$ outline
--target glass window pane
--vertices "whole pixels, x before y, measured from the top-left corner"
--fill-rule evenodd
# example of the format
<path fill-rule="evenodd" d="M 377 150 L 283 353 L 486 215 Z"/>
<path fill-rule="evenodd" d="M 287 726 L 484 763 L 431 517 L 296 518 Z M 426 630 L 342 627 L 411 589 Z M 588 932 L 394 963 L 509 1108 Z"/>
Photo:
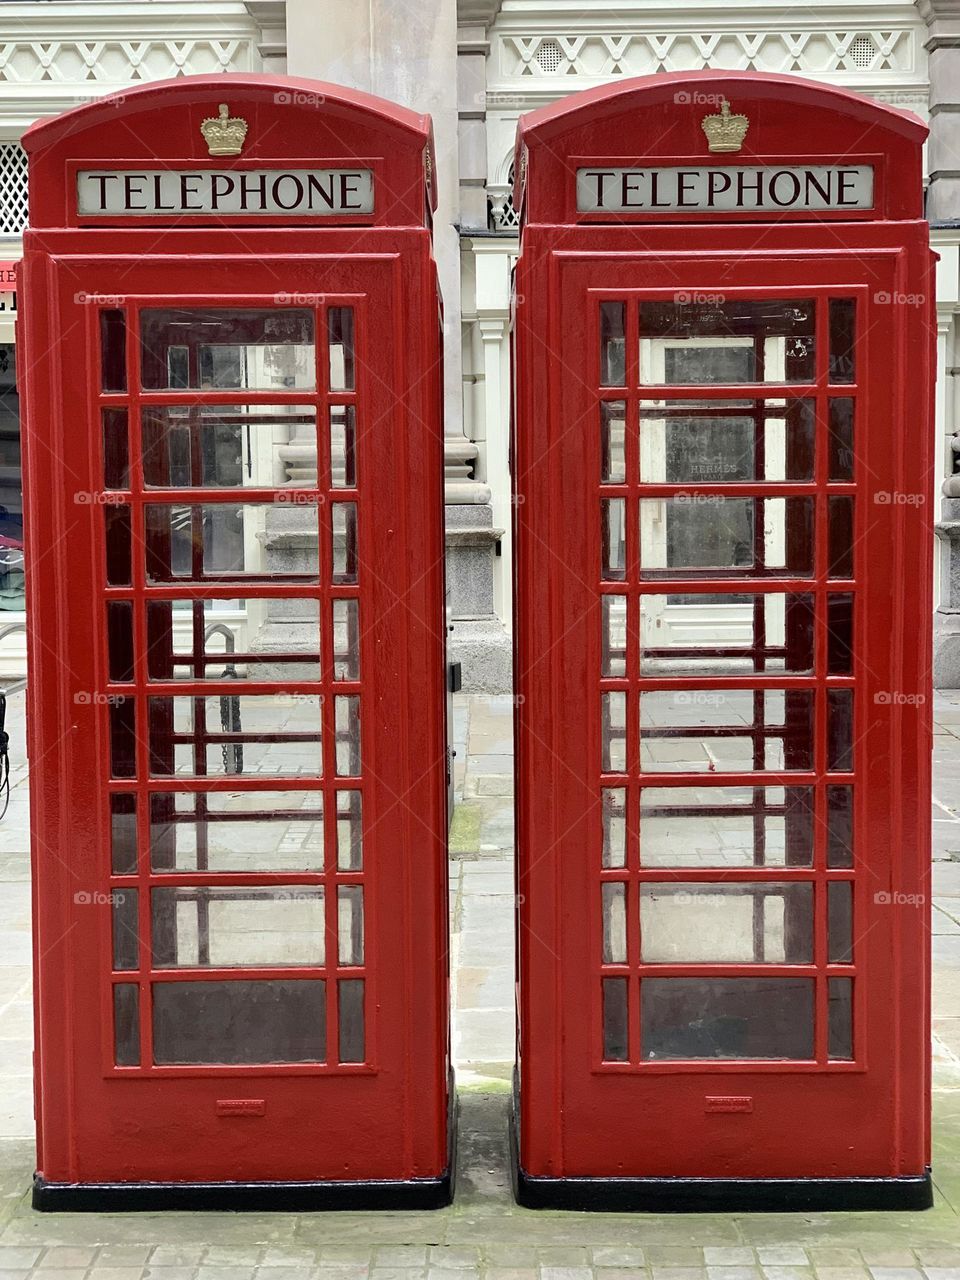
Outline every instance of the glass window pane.
<path fill-rule="evenodd" d="M 628 1060 L 628 1014 L 627 1010 L 628 990 L 628 980 L 624 978 L 604 978 L 602 982 L 603 1052 L 603 1060 L 618 1062 Z"/>
<path fill-rule="evenodd" d="M 623 595 L 603 594 L 601 598 L 602 632 L 601 639 L 601 675 L 613 677 L 624 677 L 626 673 L 626 622 L 627 598 Z"/>
<path fill-rule="evenodd" d="M 653 788 L 641 788 L 640 829 L 640 864 L 647 867 L 813 866 L 814 790 L 809 787 L 741 787 Z"/>
<path fill-rule="evenodd" d="M 299 506 L 283 502 L 185 504 L 145 504 L 146 576 L 150 584 L 222 582 L 316 582 L 318 569 L 318 541 L 317 508 L 312 505 Z"/>
<path fill-rule="evenodd" d="M 228 621 L 212 612 L 211 602 L 184 597 L 175 599 L 151 600 L 146 603 L 148 677 L 152 680 L 295 679 L 318 679 L 320 674 L 319 603 L 315 598 L 297 597 L 269 600 L 247 597 L 243 602 L 240 619 Z"/>
<path fill-rule="evenodd" d="M 642 884 L 640 904 L 641 960 L 646 963 L 811 963 L 813 958 L 813 891 L 810 883 L 748 882 L 687 882 L 680 884 Z"/>
<path fill-rule="evenodd" d="M 116 696 L 109 707 L 111 775 L 116 778 L 132 778 L 136 776 L 136 726 L 135 699 Z"/>
<path fill-rule="evenodd" d="M 601 708 L 602 724 L 601 737 L 602 769 L 606 772 L 623 773 L 626 769 L 626 693 L 620 690 L 601 693 Z"/>
<path fill-rule="evenodd" d="M 130 488 L 128 432 L 128 412 L 126 408 L 111 408 L 102 410 L 102 423 L 104 462 L 104 487 L 109 490 L 122 490 Z"/>
<path fill-rule="evenodd" d="M 602 401 L 600 405 L 601 425 L 601 480 L 605 483 L 622 483 L 626 480 L 625 459 L 625 427 L 626 405 L 624 401 Z"/>
<path fill-rule="evenodd" d="M 640 409 L 640 476 L 644 482 L 688 484 L 727 483 L 765 481 L 806 481 L 813 480 L 815 423 L 815 402 L 810 397 L 766 400 L 680 400 L 650 404 Z"/>
<path fill-rule="evenodd" d="M 113 890 L 110 896 L 112 908 L 113 936 L 113 970 L 134 970 L 139 968 L 139 943 L 138 890 L 129 888 Z"/>
<path fill-rule="evenodd" d="M 113 793 L 110 798 L 111 842 L 111 869 L 113 875 L 136 875 L 138 868 L 137 813 L 136 809 L 137 799 L 136 795 L 131 793 Z"/>
<path fill-rule="evenodd" d="M 623 498 L 601 500 L 601 576 L 603 580 L 621 581 L 625 579 L 626 504 Z"/>
<path fill-rule="evenodd" d="M 854 867 L 854 833 L 853 788 L 848 785 L 830 785 L 826 787 L 827 809 L 827 865 L 830 868 L 842 869 Z"/>
<path fill-rule="evenodd" d="M 854 498 L 845 494 L 828 497 L 828 528 L 829 576 L 835 578 L 852 578 L 854 574 Z"/>
<path fill-rule="evenodd" d="M 331 405 L 330 410 L 330 418 L 331 486 L 336 488 L 343 487 L 351 488 L 357 485 L 356 411 L 354 405 Z"/>
<path fill-rule="evenodd" d="M 149 745 L 152 776 L 190 775 L 259 774 L 320 777 L 322 769 L 321 738 L 321 699 L 317 694 L 275 695 L 225 694 L 211 697 L 151 697 L 149 701 Z"/>
<path fill-rule="evenodd" d="M 854 597 L 852 593 L 834 592 L 827 595 L 827 625 L 828 675 L 851 675 L 853 668 L 854 620 Z"/>
<path fill-rule="evenodd" d="M 326 1005 L 324 980 L 293 980 L 160 982 L 153 985 L 153 1040 L 155 1064 L 220 1064 L 229 1065 L 298 1062 L 324 1062 L 326 1055 Z"/>
<path fill-rule="evenodd" d="M 328 313 L 329 386 L 332 391 L 355 390 L 355 361 L 354 312 L 352 307 L 331 307 Z"/>
<path fill-rule="evenodd" d="M 338 887 L 338 955 L 340 965 L 362 965 L 364 961 L 364 928 L 363 887 L 359 885 L 347 885 Z"/>
<path fill-rule="evenodd" d="M 642 384 L 689 384 L 786 383 L 813 382 L 815 374 L 815 303 L 811 300 L 760 300 L 745 299 L 720 302 L 641 301 L 640 306 L 640 363 Z"/>
<path fill-rule="evenodd" d="M 601 788 L 602 817 L 602 864 L 605 868 L 622 867 L 626 865 L 626 801 L 627 791 L 623 788 Z"/>
<path fill-rule="evenodd" d="M 843 384 L 856 382 L 855 356 L 855 300 L 848 298 L 830 298 L 829 303 L 829 382 Z"/>
<path fill-rule="evenodd" d="M 641 1049 L 644 1060 L 703 1059 L 775 1059 L 808 1060 L 814 1057 L 814 980 L 805 978 L 644 978 L 641 982 Z"/>
<path fill-rule="evenodd" d="M 337 599 L 332 602 L 334 679 L 338 681 L 355 681 L 360 679 L 360 650 L 359 601 L 355 599 Z"/>
<path fill-rule="evenodd" d="M 139 988 L 136 984 L 126 983 L 114 984 L 114 1062 L 118 1067 L 140 1066 L 140 1021 Z"/>
<path fill-rule="evenodd" d="M 133 605 L 131 601 L 107 601 L 108 674 L 110 680 L 116 682 L 128 682 L 133 680 Z"/>
<path fill-rule="evenodd" d="M 279 887 L 224 888 L 203 886 L 179 886 L 152 890 L 153 963 L 157 967 L 249 967 L 301 965 L 323 966 L 325 958 L 324 890 L 322 886 L 292 885 Z"/>
<path fill-rule="evenodd" d="M 600 381 L 603 386 L 625 386 L 625 304 L 621 302 L 601 302 L 600 307 Z"/>
<path fill-rule="evenodd" d="M 101 389 L 105 392 L 127 392 L 126 352 L 127 329 L 125 311 L 118 309 L 106 309 L 100 311 L 101 377 Z"/>
<path fill-rule="evenodd" d="M 365 984 L 363 979 L 343 979 L 338 982 L 338 997 L 339 1001 L 338 1016 L 339 1058 L 340 1063 L 356 1063 L 363 1062 L 365 1058 L 364 1002 Z"/>
<path fill-rule="evenodd" d="M 625 963 L 627 958 L 626 919 L 626 886 L 619 882 L 604 882 L 601 887 L 602 895 L 602 958 L 604 963 Z"/>
<path fill-rule="evenodd" d="M 331 508 L 333 546 L 332 583 L 340 585 L 357 583 L 358 565 L 357 526 L 357 504 L 352 502 L 335 502 Z"/>
<path fill-rule="evenodd" d="M 853 904 L 852 883 L 848 881 L 833 881 L 827 885 L 828 923 L 828 962 L 833 963 L 853 963 Z"/>
<path fill-rule="evenodd" d="M 105 505 L 104 510 L 106 566 L 106 583 L 111 586 L 131 586 L 132 556 L 131 513 L 128 505 Z"/>
<path fill-rule="evenodd" d="M 844 977 L 828 978 L 828 1055 L 830 1059 L 843 1060 L 853 1060 L 853 979 Z"/>
<path fill-rule="evenodd" d="M 148 487 L 271 487 L 288 483 L 288 474 L 282 460 L 291 468 L 293 483 L 316 485 L 316 410 L 310 406 L 277 404 L 239 405 L 200 405 L 188 402 L 175 405 L 141 407 L 141 418 L 144 482 Z"/>
<path fill-rule="evenodd" d="M 854 715 L 854 697 L 852 689 L 828 689 L 827 694 L 827 768 L 832 771 L 849 771 L 853 769 Z"/>
<path fill-rule="evenodd" d="M 315 390 L 314 316 L 312 311 L 286 308 L 252 309 L 180 308 L 176 309 L 145 309 L 140 313 L 141 341 L 141 384 L 145 389 L 162 390 Z"/>
<path fill-rule="evenodd" d="M 828 480 L 838 482 L 854 482 L 854 400 L 848 397 L 831 397 L 828 402 Z"/>
<path fill-rule="evenodd" d="M 337 790 L 337 868 L 342 871 L 358 871 L 362 869 L 362 793 L 358 790 Z"/>
<path fill-rule="evenodd" d="M 813 691 L 757 690 L 695 690 L 642 691 L 640 699 L 641 769 L 651 772 L 737 772 L 757 770 L 807 770 L 813 767 Z"/>
<path fill-rule="evenodd" d="M 678 495 L 672 498 L 640 499 L 640 544 L 641 578 L 735 576 L 807 576 L 813 572 L 813 499 L 805 497 L 783 498 L 744 498 L 697 494 Z"/>
<path fill-rule="evenodd" d="M 155 872 L 236 872 L 323 871 L 324 865 L 323 792 L 292 790 L 272 791 L 190 792 L 153 792 L 150 797 L 150 845 L 151 869 Z"/>
<path fill-rule="evenodd" d="M 356 695 L 350 696 L 339 696 L 335 698 L 336 770 L 338 776 L 358 776 L 361 771 L 360 697 Z"/>
<path fill-rule="evenodd" d="M 801 675 L 812 672 L 814 663 L 814 597 L 810 593 L 763 593 L 709 594 L 699 593 L 644 594 L 640 596 L 641 642 L 641 670 L 643 674 L 686 675 L 721 675 L 758 672 L 787 672 Z"/>

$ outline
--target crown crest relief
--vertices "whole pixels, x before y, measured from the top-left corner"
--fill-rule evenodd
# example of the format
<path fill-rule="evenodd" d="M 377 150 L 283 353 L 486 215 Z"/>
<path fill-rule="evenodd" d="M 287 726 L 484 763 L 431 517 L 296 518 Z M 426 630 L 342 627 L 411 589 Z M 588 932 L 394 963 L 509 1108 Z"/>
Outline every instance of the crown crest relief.
<path fill-rule="evenodd" d="M 730 114 L 730 103 L 724 97 L 721 101 L 721 109 L 719 114 L 705 116 L 701 123 L 708 142 L 709 150 L 715 153 L 723 153 L 736 152 L 740 150 L 749 126 L 748 116 L 741 114 Z"/>
<path fill-rule="evenodd" d="M 207 143 L 210 156 L 239 156 L 249 127 L 243 118 L 230 118 L 228 104 L 222 103 L 219 106 L 219 116 L 203 119 L 199 129 Z"/>

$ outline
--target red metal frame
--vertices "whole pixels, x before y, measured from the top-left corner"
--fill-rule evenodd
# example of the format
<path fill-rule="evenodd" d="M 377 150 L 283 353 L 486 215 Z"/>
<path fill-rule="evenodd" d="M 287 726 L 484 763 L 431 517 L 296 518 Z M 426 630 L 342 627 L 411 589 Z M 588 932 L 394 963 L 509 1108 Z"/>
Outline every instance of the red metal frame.
<path fill-rule="evenodd" d="M 44 1186 L 162 1183 L 424 1184 L 449 1193 L 445 734 L 441 429 L 436 275 L 425 218 L 424 149 L 430 145 L 429 121 L 371 98 L 325 87 L 327 108 L 276 103 L 277 89 L 310 84 L 257 77 L 213 77 L 139 90 L 118 106 L 84 108 L 27 135 L 35 216 L 27 236 L 24 275 L 27 365 L 26 465 L 30 534 L 30 709 L 37 1013 L 38 1166 Z M 168 228 L 139 218 L 120 229 L 78 226 L 60 216 L 71 197 L 73 168 L 120 152 L 136 136 L 145 162 L 205 151 L 196 123 L 224 98 L 251 122 L 248 163 L 268 164 L 258 140 L 303 156 L 311 131 L 337 132 L 340 162 L 374 154 L 377 225 L 266 227 Z M 326 1054 L 322 1062 L 163 1065 L 153 1062 L 151 996 L 154 982 L 273 980 L 326 980 Z M 318 457 L 317 483 L 290 487 L 149 487 L 144 484 L 141 407 L 188 404 L 304 404 L 316 413 Z M 313 313 L 316 356 L 315 390 L 156 390 L 141 389 L 139 318 L 144 307 L 296 309 Z M 323 886 L 327 941 L 324 965 L 158 967 L 151 948 L 151 892 L 178 887 Z M 323 866 L 314 871 L 159 870 L 150 863 L 150 796 L 177 791 L 202 795 L 286 791 L 323 793 Z M 321 621 L 319 678 L 200 679 L 203 656 L 184 679 L 152 679 L 147 668 L 147 601 L 316 599 Z M 306 775 L 151 772 L 148 698 L 214 699 L 239 694 L 319 697 L 324 768 Z M 146 504 L 290 503 L 317 518 L 319 576 L 147 580 L 144 557 Z M 356 384 L 352 391 L 333 390 L 327 383 L 327 312 L 338 305 L 354 308 Z M 126 490 L 106 491 L 100 410 L 121 405 L 129 412 L 130 477 Z M 139 965 L 133 971 L 112 968 L 110 893 L 139 890 Z M 359 680 L 333 680 L 332 601 L 361 601 Z M 339 1062 L 336 983 L 349 978 L 365 981 L 363 1061 Z M 126 313 L 126 392 L 99 391 L 100 313 L 118 307 Z M 117 1066 L 113 1040 L 113 988 L 126 982 L 140 988 L 140 1066 Z M 136 795 L 137 874 L 110 874 L 110 796 Z M 365 947 L 361 966 L 338 959 L 337 886 L 364 885 Z M 328 407 L 356 406 L 356 484 L 334 486 L 330 463 Z M 360 776 L 335 773 L 334 697 L 359 695 L 362 751 Z M 356 583 L 332 582 L 332 504 L 343 500 L 359 510 Z M 106 582 L 104 514 L 119 507 L 130 511 L 133 573 L 128 587 Z M 347 791 L 363 794 L 363 862 L 360 871 L 338 867 L 336 796 Z M 110 681 L 105 604 L 133 602 L 133 679 Z M 111 777 L 110 704 L 133 698 L 137 725 L 135 777 Z M 209 743 L 307 742 L 302 733 L 208 732 L 200 721 L 185 738 L 201 759 Z"/>
<path fill-rule="evenodd" d="M 929 1160 L 928 937 L 931 550 L 932 272 L 925 225 L 918 220 L 920 123 L 855 99 L 857 124 L 842 114 L 851 96 L 777 77 L 710 74 L 633 82 L 580 96 L 525 118 L 517 148 L 527 159 L 525 219 L 516 279 L 514 448 L 516 563 L 519 1029 L 519 1163 L 526 1196 L 570 1179 L 740 1182 L 922 1178 Z M 870 219 L 779 218 L 759 231 L 754 220 L 666 218 L 631 227 L 617 214 L 604 226 L 570 215 L 578 158 L 627 151 L 642 122 L 646 164 L 759 162 L 771 152 L 799 164 L 836 142 L 836 157 L 878 155 L 888 177 Z M 682 301 L 693 290 L 723 299 L 815 299 L 816 367 L 807 382 L 642 385 L 639 368 L 639 301 Z M 671 483 L 641 477 L 638 408 L 651 402 L 748 401 L 774 397 L 812 398 L 816 405 L 815 465 L 811 479 Z M 640 985 L 645 979 L 679 977 L 807 977 L 815 983 L 815 1050 L 809 1059 L 642 1057 Z M 698 772 L 641 765 L 638 708 L 644 692 L 811 689 L 815 708 L 812 768 Z M 641 885 L 800 881 L 812 884 L 814 921 L 810 963 L 641 961 L 639 897 Z M 644 861 L 638 806 L 640 789 L 782 786 L 812 786 L 816 798 L 812 865 L 666 866 Z M 642 672 L 638 601 L 648 594 L 811 593 L 816 601 L 813 669 L 790 675 L 757 665 L 765 643 L 758 635 L 737 651 L 754 669 L 721 675 Z M 639 572 L 639 500 L 678 497 L 811 498 L 815 504 L 814 571 Z M 750 117 L 753 136 L 743 155 L 713 157 L 694 141 L 707 105 L 672 105 L 679 85 L 719 92 Z M 827 784 L 855 784 L 854 866 L 827 867 L 825 811 Z M 831 296 L 856 300 L 856 382 L 830 381 L 826 320 Z M 851 482 L 828 478 L 827 394 L 854 400 L 856 468 Z M 826 599 L 838 591 L 855 597 L 853 668 L 848 676 L 828 672 Z M 829 690 L 855 689 L 853 769 L 829 770 L 826 710 Z M 600 385 L 599 303 L 624 301 L 626 369 L 622 385 Z M 826 530 L 828 497 L 855 497 L 854 574 L 830 576 Z M 852 963 L 828 962 L 826 886 L 846 879 L 854 884 Z M 853 1053 L 847 1061 L 827 1054 L 827 980 L 854 978 Z M 627 790 L 626 865 L 606 868 L 602 861 L 600 785 Z M 599 401 L 625 401 L 624 483 L 601 482 Z M 628 1047 L 623 1061 L 604 1057 L 601 980 L 626 978 Z M 625 570 L 619 581 L 600 578 L 602 499 L 623 499 L 626 519 Z M 625 770 L 601 769 L 601 693 L 626 694 Z M 601 885 L 626 886 L 626 953 L 623 962 L 602 962 Z M 624 674 L 602 675 L 600 596 L 626 601 Z M 757 722 L 718 732 L 752 741 L 755 764 L 767 731 Z M 643 741 L 705 733 L 674 727 L 641 734 Z M 741 812 L 757 821 L 767 800 L 754 791 Z M 888 304 L 884 296 L 910 293 L 919 304 Z M 723 655 L 721 641 L 686 652 Z M 780 140 L 789 129 L 796 149 L 789 154 Z M 888 906 L 884 893 L 910 901 Z"/>

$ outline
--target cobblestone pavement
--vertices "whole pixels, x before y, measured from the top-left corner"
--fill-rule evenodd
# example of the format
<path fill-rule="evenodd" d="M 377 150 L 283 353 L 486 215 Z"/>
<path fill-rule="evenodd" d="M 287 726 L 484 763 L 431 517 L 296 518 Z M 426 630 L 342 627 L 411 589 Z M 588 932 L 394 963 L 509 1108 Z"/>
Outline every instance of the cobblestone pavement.
<path fill-rule="evenodd" d="M 511 700 L 458 698 L 456 716 L 458 806 L 452 831 L 451 900 L 454 954 L 454 1041 L 461 1110 L 456 1204 L 434 1213 L 296 1214 L 37 1215 L 29 1207 L 28 1190 L 34 1165 L 30 1090 L 31 1032 L 28 862 L 22 695 L 16 696 L 8 716 L 14 766 L 11 808 L 0 831 L 0 1280 L 36 1277 L 47 1280 L 334 1280 L 535 1280 L 815 1280 L 960 1280 L 960 696 L 942 696 L 937 703 L 934 900 L 936 1115 L 936 1207 L 924 1213 L 886 1214 L 629 1215 L 529 1212 L 514 1205 L 509 1189 L 506 1126 L 509 1077 L 513 1059 L 512 942 Z"/>

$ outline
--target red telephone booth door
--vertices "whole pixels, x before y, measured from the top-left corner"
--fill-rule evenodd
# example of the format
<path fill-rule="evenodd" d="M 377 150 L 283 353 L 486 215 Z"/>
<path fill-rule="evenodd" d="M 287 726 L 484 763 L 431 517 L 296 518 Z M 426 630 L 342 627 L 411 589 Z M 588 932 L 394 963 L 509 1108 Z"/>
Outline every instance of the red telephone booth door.
<path fill-rule="evenodd" d="M 437 293 L 427 231 L 245 229 L 243 234 L 180 230 L 151 255 L 157 232 L 129 232 L 129 254 L 112 256 L 123 233 L 33 231 L 26 276 L 31 348 L 38 361 L 30 397 L 31 556 L 44 575 L 32 589 L 32 709 L 38 954 L 39 1207 L 351 1207 L 444 1204 L 449 1197 L 447 1038 L 441 433 L 436 429 Z"/>
<path fill-rule="evenodd" d="M 518 272 L 517 551 L 520 1002 L 519 1191 L 526 1204 L 634 1207 L 927 1205 L 926 870 L 929 754 L 927 629 L 930 609 L 929 494 L 930 270 L 923 227 L 693 226 L 558 229 L 526 224 Z M 531 184 L 541 158 L 536 127 L 530 145 Z"/>

